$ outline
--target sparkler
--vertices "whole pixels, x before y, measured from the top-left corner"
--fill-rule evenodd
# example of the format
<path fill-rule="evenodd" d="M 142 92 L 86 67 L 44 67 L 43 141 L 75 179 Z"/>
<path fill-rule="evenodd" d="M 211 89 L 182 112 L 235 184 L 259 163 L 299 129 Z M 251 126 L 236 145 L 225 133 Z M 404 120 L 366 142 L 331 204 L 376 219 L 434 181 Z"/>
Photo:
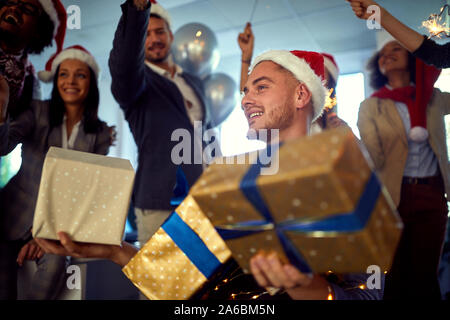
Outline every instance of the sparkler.
<path fill-rule="evenodd" d="M 440 38 L 444 35 L 446 37 L 450 37 L 450 28 L 447 24 L 447 23 L 443 21 L 443 16 L 446 9 L 447 9 L 447 15 L 450 15 L 450 7 L 447 3 L 446 5 L 442 7 L 439 14 L 431 14 L 427 20 L 423 22 L 422 23 L 422 27 L 426 28 L 430 34 L 429 38 L 435 37 Z"/>
<path fill-rule="evenodd" d="M 336 97 L 332 98 L 331 96 L 334 90 L 332 87 L 328 92 L 328 93 L 326 97 L 324 109 L 325 113 L 326 113 L 333 109 L 334 105 L 335 107 L 337 103 L 337 99 Z"/>

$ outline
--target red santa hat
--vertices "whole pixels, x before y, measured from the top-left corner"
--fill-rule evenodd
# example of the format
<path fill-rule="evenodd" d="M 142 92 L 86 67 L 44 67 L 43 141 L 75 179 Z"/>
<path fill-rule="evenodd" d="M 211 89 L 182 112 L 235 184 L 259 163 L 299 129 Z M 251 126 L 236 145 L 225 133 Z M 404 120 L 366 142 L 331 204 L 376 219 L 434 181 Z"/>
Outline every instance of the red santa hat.
<path fill-rule="evenodd" d="M 46 65 L 50 67 L 44 71 L 40 71 L 38 74 L 39 79 L 44 82 L 50 82 L 52 81 L 58 67 L 64 60 L 69 59 L 75 59 L 83 62 L 87 64 L 93 71 L 98 81 L 100 69 L 95 59 L 88 50 L 83 47 L 79 45 L 75 45 L 62 50 L 60 53 L 53 55 L 47 63 Z"/>
<path fill-rule="evenodd" d="M 66 30 L 67 20 L 67 15 L 66 10 L 60 0 L 39 0 L 39 4 L 40 3 L 44 11 L 50 18 L 53 23 L 54 27 L 53 35 L 56 43 L 57 48 L 56 52 L 60 52 L 63 47 Z"/>
<path fill-rule="evenodd" d="M 271 61 L 279 65 L 292 73 L 296 79 L 305 84 L 312 94 L 313 114 L 312 122 L 314 122 L 323 112 L 327 90 L 324 84 L 325 74 L 324 59 L 322 54 L 316 52 L 304 51 L 271 50 L 256 57 L 250 69 L 250 73 L 256 65 L 263 61 Z"/>
<path fill-rule="evenodd" d="M 171 28 L 171 18 L 167 10 L 162 7 L 156 0 L 150 0 L 151 4 L 150 14 L 154 14 L 160 17 L 167 22 L 170 30 Z"/>
<path fill-rule="evenodd" d="M 330 54 L 326 53 L 320 53 L 322 54 L 324 58 L 324 62 L 325 68 L 337 84 L 337 82 L 339 74 L 339 69 L 334 57 Z"/>

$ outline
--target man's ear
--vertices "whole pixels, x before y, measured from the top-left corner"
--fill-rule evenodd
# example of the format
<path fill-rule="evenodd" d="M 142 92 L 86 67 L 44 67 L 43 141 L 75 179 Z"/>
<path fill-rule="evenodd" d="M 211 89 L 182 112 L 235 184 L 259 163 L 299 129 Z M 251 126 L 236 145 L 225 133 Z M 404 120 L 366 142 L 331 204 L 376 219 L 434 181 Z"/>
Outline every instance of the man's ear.
<path fill-rule="evenodd" d="M 302 109 L 308 106 L 309 104 L 312 100 L 312 95 L 310 91 L 307 86 L 303 83 L 299 83 L 296 87 L 295 95 L 296 101 L 296 108 L 298 109 Z"/>

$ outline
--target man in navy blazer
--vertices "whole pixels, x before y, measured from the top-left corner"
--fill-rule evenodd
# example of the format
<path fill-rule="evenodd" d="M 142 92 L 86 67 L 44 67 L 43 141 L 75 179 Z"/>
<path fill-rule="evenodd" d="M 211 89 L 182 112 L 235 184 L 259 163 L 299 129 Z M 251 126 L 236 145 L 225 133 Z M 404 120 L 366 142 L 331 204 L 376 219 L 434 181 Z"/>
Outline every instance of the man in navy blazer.
<path fill-rule="evenodd" d="M 170 52 L 173 36 L 170 28 L 171 24 L 169 15 L 160 5 L 146 0 L 127 0 L 122 6 L 122 15 L 117 28 L 109 61 L 109 65 L 112 77 L 112 93 L 123 110 L 138 148 L 138 166 L 133 195 L 138 231 L 138 239 L 141 244 L 145 243 L 160 226 L 172 211 L 170 201 L 176 181 L 177 166 L 171 158 L 172 150 L 179 142 L 171 139 L 173 132 L 178 129 L 187 130 L 190 134 L 190 143 L 192 152 L 196 143 L 201 143 L 201 138 L 194 139 L 194 121 L 201 121 L 203 129 L 210 128 L 201 80 L 185 72 L 173 62 Z M 204 170 L 202 164 L 194 160 L 194 152 L 191 153 L 190 160 L 180 165 L 191 187 Z"/>

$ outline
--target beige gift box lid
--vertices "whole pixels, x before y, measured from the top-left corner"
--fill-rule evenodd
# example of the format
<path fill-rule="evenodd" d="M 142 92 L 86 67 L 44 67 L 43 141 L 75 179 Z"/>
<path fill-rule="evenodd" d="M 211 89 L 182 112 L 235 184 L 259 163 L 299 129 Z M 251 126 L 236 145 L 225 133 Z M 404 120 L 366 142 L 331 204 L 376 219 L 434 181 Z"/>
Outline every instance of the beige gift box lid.
<path fill-rule="evenodd" d="M 96 243 L 120 245 L 122 240 L 133 187 L 135 172 L 129 160 L 65 149 L 51 147 L 46 156 L 43 167 L 39 191 L 36 205 L 33 226 L 33 237 L 58 240 L 57 232 L 62 231 L 67 232 L 74 241 Z"/>

